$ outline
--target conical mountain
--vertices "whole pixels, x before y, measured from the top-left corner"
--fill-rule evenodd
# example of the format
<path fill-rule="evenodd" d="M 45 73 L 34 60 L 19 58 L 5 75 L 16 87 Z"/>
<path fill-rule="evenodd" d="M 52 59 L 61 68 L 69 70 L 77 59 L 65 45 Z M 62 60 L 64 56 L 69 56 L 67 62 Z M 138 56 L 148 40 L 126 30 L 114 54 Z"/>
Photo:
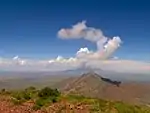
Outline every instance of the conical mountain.
<path fill-rule="evenodd" d="M 69 83 L 67 83 L 67 84 L 63 89 L 64 92 L 67 93 L 72 93 L 85 95 L 86 94 L 88 96 L 94 97 L 98 97 L 103 96 L 103 92 L 106 86 L 107 88 L 107 86 L 111 84 L 107 82 L 102 79 L 102 78 L 104 78 L 99 75 L 91 71 L 90 72 L 83 74 L 79 77 Z"/>

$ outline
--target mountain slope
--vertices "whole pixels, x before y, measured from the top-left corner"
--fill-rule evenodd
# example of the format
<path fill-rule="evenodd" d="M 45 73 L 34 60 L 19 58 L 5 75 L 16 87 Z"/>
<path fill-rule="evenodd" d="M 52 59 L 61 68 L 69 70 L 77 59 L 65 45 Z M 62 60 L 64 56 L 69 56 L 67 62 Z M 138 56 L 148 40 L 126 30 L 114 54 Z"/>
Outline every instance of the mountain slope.
<path fill-rule="evenodd" d="M 118 81 L 114 81 L 110 79 L 106 78 L 104 78 L 101 76 L 93 72 L 92 72 L 81 75 L 80 77 L 65 80 L 60 83 L 64 85 L 60 85 L 62 86 L 57 85 L 57 89 L 58 88 L 65 93 L 81 94 L 82 95 L 93 97 L 103 98 L 113 100 L 118 100 L 131 103 L 139 103 L 137 104 L 149 103 L 150 101 L 150 99 L 148 95 L 150 95 L 150 89 L 149 84 L 135 83 L 122 83 Z"/>

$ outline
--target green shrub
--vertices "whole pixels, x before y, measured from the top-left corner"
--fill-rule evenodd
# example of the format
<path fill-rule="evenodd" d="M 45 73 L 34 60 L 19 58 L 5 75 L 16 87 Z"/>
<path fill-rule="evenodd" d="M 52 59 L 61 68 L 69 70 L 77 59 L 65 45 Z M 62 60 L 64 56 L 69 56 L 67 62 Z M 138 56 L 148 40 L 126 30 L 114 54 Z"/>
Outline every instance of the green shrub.
<path fill-rule="evenodd" d="M 34 104 L 33 109 L 39 109 L 44 106 L 45 106 L 53 101 L 49 98 L 38 98 L 35 102 L 35 106 Z"/>
<path fill-rule="evenodd" d="M 38 96 L 44 98 L 51 97 L 55 97 L 56 95 L 56 97 L 60 95 L 60 92 L 56 89 L 54 89 L 54 90 L 48 87 L 44 87 L 46 88 L 41 89 L 38 94 Z"/>
<path fill-rule="evenodd" d="M 25 100 L 30 100 L 31 98 L 31 94 L 26 92 L 25 93 L 24 91 L 22 95 Z"/>
<path fill-rule="evenodd" d="M 25 91 L 17 91 L 19 92 L 14 92 L 12 95 L 13 99 L 17 100 L 15 101 L 19 101 L 23 102 L 31 99 L 31 97 L 30 93 L 28 93 Z"/>
<path fill-rule="evenodd" d="M 58 98 L 56 97 L 51 97 L 50 99 L 52 103 L 54 103 L 58 102 Z"/>
<path fill-rule="evenodd" d="M 34 104 L 33 109 L 36 110 L 40 109 L 44 106 L 46 106 L 50 104 L 50 103 L 54 103 L 58 101 L 58 97 L 54 96 L 48 97 L 43 96 L 45 97 L 41 96 L 43 97 L 39 97 L 35 102 L 35 106 Z"/>
<path fill-rule="evenodd" d="M 40 98 L 36 100 L 35 105 L 40 106 L 41 106 L 41 107 L 45 105 L 47 101 L 48 100 Z"/>

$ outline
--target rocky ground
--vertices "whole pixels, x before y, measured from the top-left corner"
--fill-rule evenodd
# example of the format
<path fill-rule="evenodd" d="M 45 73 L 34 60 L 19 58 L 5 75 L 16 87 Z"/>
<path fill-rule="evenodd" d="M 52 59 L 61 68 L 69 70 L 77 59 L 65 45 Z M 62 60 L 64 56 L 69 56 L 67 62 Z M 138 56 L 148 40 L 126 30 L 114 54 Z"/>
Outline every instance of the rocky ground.
<path fill-rule="evenodd" d="M 0 113 L 72 113 L 70 112 L 79 113 L 89 113 L 89 106 L 85 104 L 84 105 L 80 103 L 76 103 L 72 104 L 66 101 L 65 100 L 58 103 L 53 104 L 48 106 L 48 107 L 44 109 L 38 110 L 37 111 L 32 108 L 34 104 L 34 103 L 30 101 L 25 103 L 21 105 L 14 105 L 11 101 L 9 97 L 1 97 L 0 100 Z"/>

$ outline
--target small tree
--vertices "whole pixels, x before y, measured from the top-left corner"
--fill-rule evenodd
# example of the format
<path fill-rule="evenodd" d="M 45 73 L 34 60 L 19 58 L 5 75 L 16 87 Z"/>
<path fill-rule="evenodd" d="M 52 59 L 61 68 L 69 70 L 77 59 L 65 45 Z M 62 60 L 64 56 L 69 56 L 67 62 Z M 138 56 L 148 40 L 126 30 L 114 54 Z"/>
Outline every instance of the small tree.
<path fill-rule="evenodd" d="M 56 97 L 60 95 L 60 92 L 56 89 L 54 89 L 54 90 L 48 87 L 44 87 L 46 88 L 41 89 L 38 94 L 39 97 L 47 98 L 48 97 L 54 97 L 52 96 Z"/>

